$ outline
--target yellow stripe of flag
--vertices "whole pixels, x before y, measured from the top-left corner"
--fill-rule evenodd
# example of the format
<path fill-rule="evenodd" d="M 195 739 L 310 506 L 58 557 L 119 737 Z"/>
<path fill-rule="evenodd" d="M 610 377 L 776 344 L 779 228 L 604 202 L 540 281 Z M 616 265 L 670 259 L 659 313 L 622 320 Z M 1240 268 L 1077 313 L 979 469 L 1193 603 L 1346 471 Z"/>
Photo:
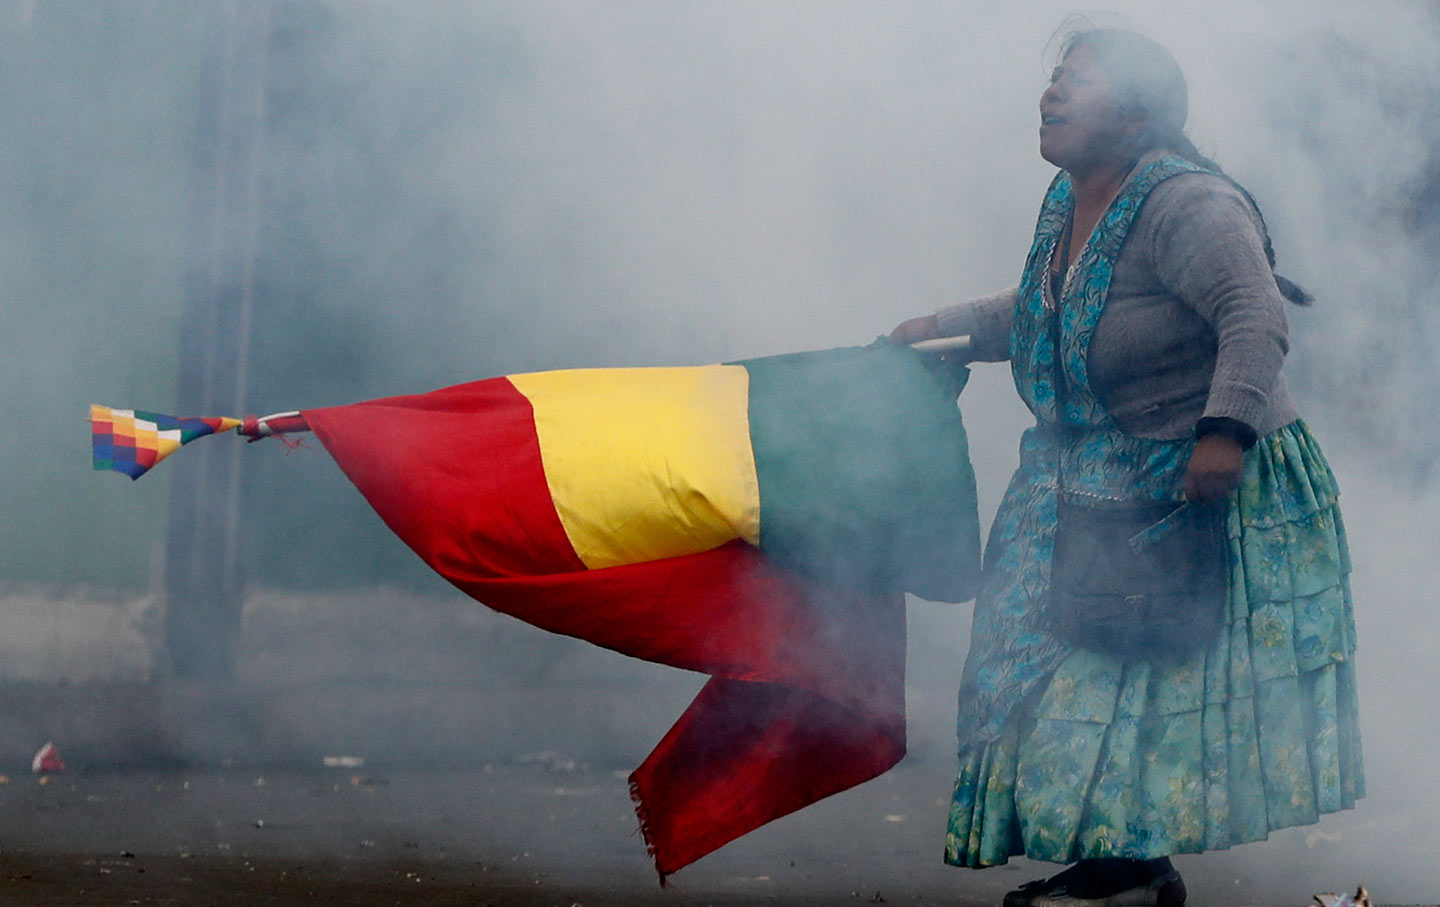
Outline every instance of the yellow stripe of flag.
<path fill-rule="evenodd" d="M 714 365 L 697 367 L 586 369 L 511 375 L 508 379 L 531 403 L 547 483 L 565 531 L 581 561 L 592 569 L 702 552 L 738 538 L 758 545 L 760 512 L 759 492 L 748 422 L 748 372 L 741 366 Z"/>

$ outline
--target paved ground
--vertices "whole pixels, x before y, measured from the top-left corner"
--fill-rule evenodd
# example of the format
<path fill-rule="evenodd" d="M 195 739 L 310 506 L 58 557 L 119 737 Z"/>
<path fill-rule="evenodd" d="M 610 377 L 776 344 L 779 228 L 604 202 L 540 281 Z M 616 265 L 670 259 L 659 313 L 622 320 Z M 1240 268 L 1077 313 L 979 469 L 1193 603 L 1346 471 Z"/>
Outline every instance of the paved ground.
<path fill-rule="evenodd" d="M 942 867 L 937 854 L 948 766 L 910 761 L 883 778 L 754 833 L 676 875 L 662 892 L 636 835 L 622 771 L 575 764 L 559 754 L 539 753 L 511 764 L 467 770 L 298 769 L 262 772 L 241 767 L 201 771 L 73 771 L 41 782 L 32 775 L 5 779 L 0 794 L 0 904 L 295 905 L 452 904 L 537 907 L 632 905 L 898 905 L 966 907 L 997 904 L 1005 890 L 1051 868 L 1023 861 L 979 873 Z M 1195 904 L 1302 905 L 1317 891 L 1352 884 L 1349 869 L 1337 870 L 1322 838 L 1310 861 L 1295 864 L 1282 842 L 1181 861 Z"/>
<path fill-rule="evenodd" d="M 955 683 L 967 642 L 968 610 L 913 602 L 908 684 L 910 757 L 887 776 L 760 829 L 677 874 L 661 892 L 635 829 L 624 776 L 681 713 L 702 679 L 540 633 L 448 595 L 412 595 L 394 590 L 317 594 L 257 593 L 248 604 L 236 677 L 222 683 L 181 683 L 160 671 L 159 610 L 148 600 L 81 599 L 0 588 L 0 773 L 0 904 L 310 905 L 449 904 L 555 907 L 909 904 L 918 907 L 995 905 L 1006 890 L 1055 868 L 1023 862 L 981 872 L 950 870 L 938 859 L 946 796 L 951 782 Z M 1440 903 L 1440 870 L 1432 852 L 1440 836 L 1440 738 L 1428 717 L 1440 679 L 1430 628 L 1436 525 L 1386 534 L 1359 521 L 1354 538 L 1384 541 L 1356 560 L 1388 565 L 1367 573 L 1356 597 L 1379 604 L 1360 616 L 1368 653 L 1362 690 L 1369 794 L 1358 809 L 1230 851 L 1178 859 L 1196 905 L 1301 907 L 1317 893 L 1367 884 L 1380 904 Z M 43 785 L 23 770 L 37 745 L 56 740 L 73 769 Z M 370 763 L 357 770 L 321 769 L 320 756 L 361 753 Z M 576 747 L 570 758 L 542 753 L 558 746 Z"/>

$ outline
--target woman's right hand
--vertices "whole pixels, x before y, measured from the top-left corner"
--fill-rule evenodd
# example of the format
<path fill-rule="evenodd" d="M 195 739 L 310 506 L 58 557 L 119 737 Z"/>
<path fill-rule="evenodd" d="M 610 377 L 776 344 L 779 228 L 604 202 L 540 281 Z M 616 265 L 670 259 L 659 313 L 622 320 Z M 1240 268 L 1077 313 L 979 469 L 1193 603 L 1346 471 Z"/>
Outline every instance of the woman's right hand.
<path fill-rule="evenodd" d="M 937 315 L 931 314 L 909 319 L 901 323 L 890 332 L 889 338 L 892 342 L 908 344 L 941 336 Z"/>

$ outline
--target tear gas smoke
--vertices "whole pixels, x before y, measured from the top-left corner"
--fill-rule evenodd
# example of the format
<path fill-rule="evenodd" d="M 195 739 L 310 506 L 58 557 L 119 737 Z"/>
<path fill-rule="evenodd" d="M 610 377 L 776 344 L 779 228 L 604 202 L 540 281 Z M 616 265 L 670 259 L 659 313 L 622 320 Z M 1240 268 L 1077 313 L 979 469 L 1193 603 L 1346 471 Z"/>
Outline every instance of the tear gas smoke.
<path fill-rule="evenodd" d="M 904 318 L 1014 283 L 1050 169 L 1036 154 L 1037 107 L 1053 33 L 1074 7 L 1054 4 L 755 2 L 687 3 L 276 4 L 268 62 L 257 297 L 247 407 L 258 412 L 340 403 L 509 372 L 594 365 L 690 364 L 865 342 Z M 1429 620 L 1440 498 L 1434 476 L 1440 429 L 1433 359 L 1440 331 L 1433 263 L 1439 246 L 1440 16 L 1432 4 L 1216 4 L 1123 2 L 1120 19 L 1171 48 L 1191 85 L 1191 136 L 1257 196 L 1271 225 L 1282 271 L 1316 294 L 1314 309 L 1292 311 L 1291 387 L 1339 472 L 1355 556 L 1369 796 L 1354 813 L 1326 820 L 1320 839 L 1304 829 L 1212 859 L 1304 864 L 1322 859 L 1381 873 L 1394 897 L 1432 897 L 1440 878 L 1416 849 L 1439 834 L 1434 732 L 1422 711 L 1440 687 Z M 165 410 L 173 368 L 203 7 L 154 3 L 113 6 L 22 4 L 0 10 L 0 57 L 11 124 L 0 159 L 11 202 L 0 215 L 3 459 L 6 581 L 144 588 L 165 502 L 160 482 L 124 488 L 110 476 L 88 476 L 77 415 L 90 399 Z M 438 592 L 321 456 L 247 450 L 248 572 L 257 588 L 334 590 L 381 582 Z M 954 690 L 967 640 L 967 608 L 912 604 L 912 744 L 919 757 L 947 758 Z M 1003 367 L 979 368 L 962 398 L 986 519 L 999 500 L 1026 418 Z M 34 639 L 22 621 L 5 645 Z"/>

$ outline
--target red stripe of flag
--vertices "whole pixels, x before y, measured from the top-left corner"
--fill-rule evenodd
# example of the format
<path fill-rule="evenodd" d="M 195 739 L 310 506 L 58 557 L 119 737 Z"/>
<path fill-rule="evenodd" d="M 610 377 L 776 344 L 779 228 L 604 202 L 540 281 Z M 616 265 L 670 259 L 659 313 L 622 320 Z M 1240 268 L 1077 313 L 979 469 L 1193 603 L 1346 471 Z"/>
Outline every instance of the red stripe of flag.
<path fill-rule="evenodd" d="M 558 517 L 546 481 L 530 403 L 506 378 L 492 378 L 418 395 L 387 398 L 346 406 L 304 411 L 303 416 L 323 444 L 392 530 L 443 576 L 455 568 L 490 577 L 525 576 L 583 570 Z"/>
<path fill-rule="evenodd" d="M 638 658 L 710 674 L 712 680 L 630 778 L 646 836 L 662 878 L 760 825 L 884 773 L 905 753 L 904 698 L 905 618 L 902 595 L 876 597 L 802 581 L 772 564 L 742 541 L 709 552 L 599 570 L 527 578 L 489 579 L 453 571 L 446 577 L 479 601 L 548 630 L 574 636 Z"/>

